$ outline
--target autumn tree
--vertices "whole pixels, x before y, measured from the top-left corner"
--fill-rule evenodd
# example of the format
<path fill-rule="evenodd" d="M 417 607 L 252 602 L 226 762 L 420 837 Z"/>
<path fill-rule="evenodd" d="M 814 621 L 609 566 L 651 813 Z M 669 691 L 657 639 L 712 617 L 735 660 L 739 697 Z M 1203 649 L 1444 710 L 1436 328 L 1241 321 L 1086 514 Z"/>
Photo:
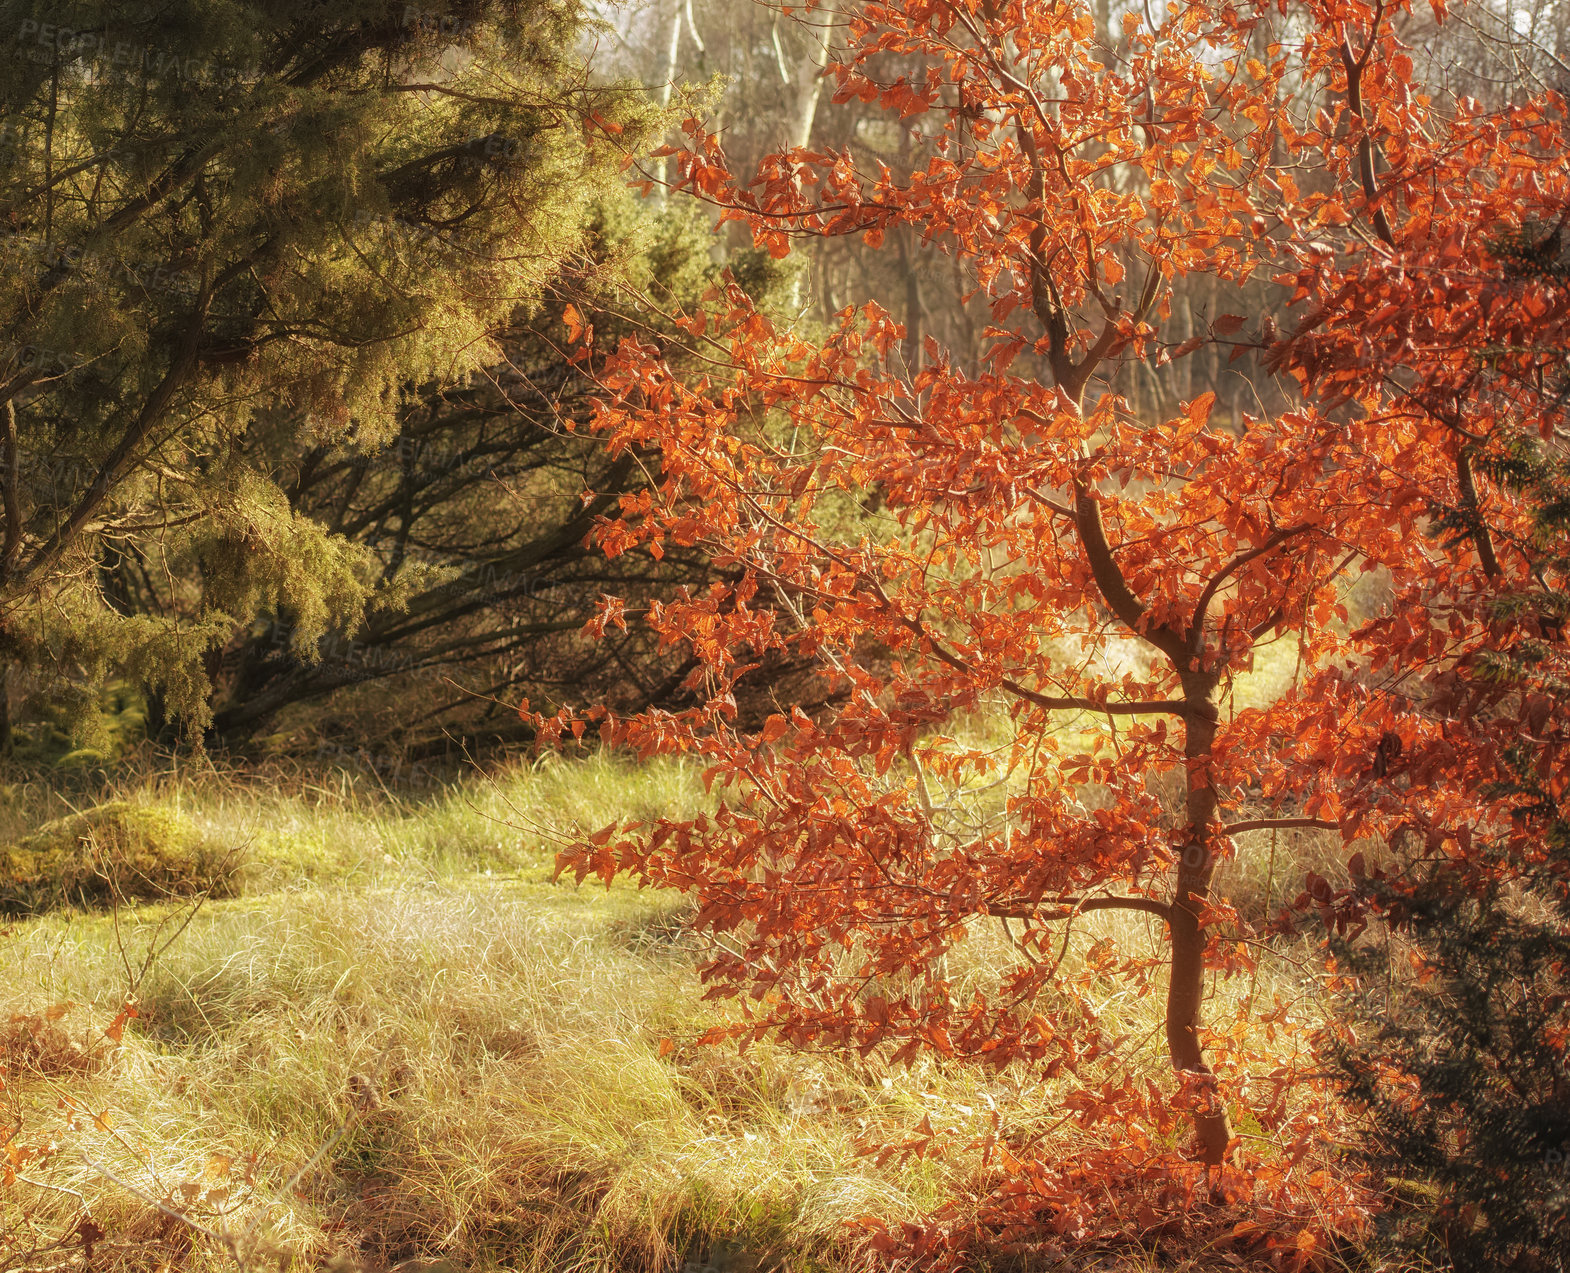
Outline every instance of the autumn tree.
<path fill-rule="evenodd" d="M 930 112 L 905 117 L 859 97 L 835 97 L 822 70 L 850 32 L 848 16 L 835 5 L 797 6 L 758 2 L 738 5 L 722 0 L 662 0 L 615 10 L 628 32 L 629 56 L 606 63 L 661 88 L 683 78 L 700 85 L 722 76 L 723 90 L 704 117 L 708 131 L 724 136 L 727 165 L 750 174 L 765 155 L 789 146 L 843 154 L 864 171 L 886 166 L 900 183 L 926 163 L 946 117 Z M 973 373 L 986 349 L 987 305 L 977 289 L 975 262 L 963 253 L 946 252 L 915 225 L 890 226 L 887 241 L 873 249 L 857 235 L 813 236 L 793 243 L 793 259 L 804 263 L 800 300 L 805 313 L 822 321 L 858 296 L 876 296 L 906 330 L 901 352 L 912 375 L 920 368 L 927 335 L 937 338 L 951 364 Z M 1235 425 L 1246 407 L 1256 413 L 1282 407 L 1282 387 L 1261 366 L 1256 352 L 1212 344 L 1181 360 L 1132 359 L 1107 369 L 1135 412 L 1173 413 L 1179 403 L 1213 390 L 1221 418 Z M 1169 318 L 1162 335 L 1175 345 L 1201 332 L 1221 301 L 1256 318 L 1277 317 L 1286 296 L 1261 276 L 1238 290 L 1200 273 L 1169 280 Z M 1088 7 L 1101 59 L 1124 57 L 1128 41 L 1118 8 L 1105 0 Z M 925 72 L 921 53 L 882 48 L 868 67 L 882 83 Z M 1289 74 L 1277 90 L 1286 99 L 1309 97 L 1315 86 Z M 1256 25 L 1250 40 L 1256 51 L 1268 46 L 1274 22 Z M 720 247 L 746 241 L 745 226 L 731 225 L 719 238 Z M 1464 38 L 1445 50 L 1452 63 L 1470 64 Z M 671 160 L 638 165 L 653 177 L 669 176 Z M 1027 368 L 1035 358 L 1027 349 L 1019 356 Z"/>
<path fill-rule="evenodd" d="M 970 375 L 930 341 L 919 373 L 897 356 L 905 334 L 875 299 L 844 311 L 829 338 L 814 342 L 759 315 L 736 288 L 684 324 L 716 369 L 700 379 L 675 374 L 653 343 L 629 339 L 606 369 L 600 423 L 614 448 L 659 448 L 660 498 L 629 503 L 599 534 L 610 555 L 698 543 L 742 572 L 737 582 L 673 596 L 646 621 L 700 658 L 701 705 L 680 713 L 558 715 L 542 723 L 640 750 L 699 754 L 724 797 L 717 815 L 604 835 L 564 856 L 564 868 L 691 890 L 714 950 L 704 972 L 715 994 L 744 996 L 739 1035 L 907 1057 L 925 1048 L 945 1057 L 1097 1079 L 1071 1106 L 1081 1123 L 1106 1127 L 1109 1170 L 1157 1161 L 1177 1110 L 1192 1118 L 1196 1156 L 1221 1180 L 1234 1162 L 1292 1198 L 1302 1147 L 1320 1117 L 1297 1097 L 1305 1077 L 1265 1044 L 1295 1020 L 1282 1003 L 1235 1022 L 1204 1019 L 1211 979 L 1251 968 L 1260 941 L 1212 885 L 1250 833 L 1310 826 L 1371 847 L 1407 836 L 1464 861 L 1481 826 L 1510 837 L 1508 809 L 1479 795 L 1499 741 L 1484 724 L 1435 712 L 1426 685 L 1486 623 L 1481 601 L 1499 549 L 1480 533 L 1433 552 L 1423 536 L 1437 508 L 1472 509 L 1499 526 L 1525 516 L 1510 490 L 1484 482 L 1469 457 L 1474 421 L 1464 383 L 1423 380 L 1512 323 L 1552 342 L 1565 313 L 1467 292 L 1466 271 L 1504 228 L 1554 220 L 1569 199 L 1563 100 L 1544 89 L 1492 111 L 1416 83 L 1398 8 L 1381 4 L 1196 5 L 1118 14 L 1119 48 L 1104 47 L 1087 6 L 976 0 L 847 5 L 850 32 L 834 91 L 926 123 L 927 158 L 906 176 L 807 148 L 770 155 L 751 179 L 731 175 L 720 141 L 693 123 L 680 180 L 781 255 L 800 237 L 858 235 L 874 247 L 906 229 L 970 262 L 991 315 L 985 366 Z M 1119 368 L 1141 359 L 1184 356 L 1208 343 L 1259 351 L 1300 385 L 1295 407 L 1219 426 L 1206 392 L 1168 419 L 1137 416 L 1116 388 Z M 1142 994 L 1165 985 L 1164 1044 L 1177 1084 L 1159 1095 L 1100 1023 L 1084 977 L 1062 957 L 1089 915 L 1135 920 L 1098 931 L 1093 963 Z M 846 697 L 832 715 L 781 712 L 755 732 L 734 723 L 734 695 L 768 652 L 809 652 Z M 1241 312 L 1209 314 L 1202 332 L 1170 340 L 1172 288 L 1199 275 L 1233 296 L 1259 274 L 1302 316 L 1283 334 Z M 1232 689 L 1273 642 L 1292 644 L 1301 675 L 1267 705 L 1239 705 Z M 993 976 L 951 976 L 951 957 L 980 923 L 1005 925 L 1015 958 Z M 1349 621 L 1345 589 L 1376 571 L 1395 605 L 1361 626 Z M 957 726 L 966 714 L 1002 711 L 1013 723 L 1005 746 L 968 744 Z M 1018 1209 L 1071 1206 L 1016 1162 L 1032 1183 L 1009 1194 Z M 1359 921 L 1319 879 L 1303 898 L 1344 928 Z M 1239 1106 L 1275 1141 L 1269 1153 L 1233 1134 Z M 926 69 L 880 81 L 877 59 L 892 51 Z M 967 794 L 999 783 L 1008 797 L 990 812 Z M 627 621 L 607 599 L 598 626 Z"/>

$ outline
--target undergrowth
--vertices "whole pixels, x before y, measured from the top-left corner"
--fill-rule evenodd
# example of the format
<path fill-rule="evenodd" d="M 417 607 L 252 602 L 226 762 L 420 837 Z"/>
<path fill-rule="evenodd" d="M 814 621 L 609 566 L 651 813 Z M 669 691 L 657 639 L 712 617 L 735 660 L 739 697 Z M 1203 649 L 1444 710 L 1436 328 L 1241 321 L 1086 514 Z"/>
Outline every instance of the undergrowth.
<path fill-rule="evenodd" d="M 175 875 L 43 899 L 5 932 L 0 1009 L 3 1267 L 36 1270 L 378 1269 L 645 1270 L 848 1270 L 873 1264 L 866 1222 L 916 1226 L 945 1202 L 984 1195 L 1000 1178 L 963 1145 L 992 1126 L 1013 1146 L 1045 1145 L 1065 1162 L 1104 1143 L 1110 1129 L 1065 1116 L 1071 1080 L 918 1063 L 908 1070 L 760 1044 L 741 1054 L 695 1042 L 732 1009 L 703 1002 L 681 898 L 553 880 L 552 855 L 562 838 L 616 819 L 697 810 L 705 800 L 699 773 L 675 762 L 638 767 L 599 757 L 501 768 L 447 788 L 402 791 L 343 772 L 151 767 L 94 787 L 13 781 L 0 825 L 0 846 L 36 843 L 42 829 L 88 853 L 130 826 L 146 854 L 184 845 L 188 862 L 227 862 L 221 881 Z M 1249 1249 L 1228 1239 L 1235 1215 L 1219 1213 L 1180 1242 L 1153 1233 L 1145 1255 L 1056 1239 L 1035 1253 L 1033 1268 L 1233 1267 Z M 1292 963 L 1273 961 L 1255 978 L 1218 981 L 1216 996 L 1289 1011 L 1304 1030 L 1318 1019 L 1317 994 Z M 1103 1023 L 1132 1040 L 1130 1059 L 1164 1082 L 1157 996 L 1119 996 L 1109 979 Z M 984 976 L 1009 950 L 1002 930 L 980 930 L 955 957 L 955 976 Z M 958 1148 L 944 1156 L 865 1154 L 925 1123 Z M 1068 961 L 1103 935 L 1137 946 L 1138 919 L 1094 916 Z"/>

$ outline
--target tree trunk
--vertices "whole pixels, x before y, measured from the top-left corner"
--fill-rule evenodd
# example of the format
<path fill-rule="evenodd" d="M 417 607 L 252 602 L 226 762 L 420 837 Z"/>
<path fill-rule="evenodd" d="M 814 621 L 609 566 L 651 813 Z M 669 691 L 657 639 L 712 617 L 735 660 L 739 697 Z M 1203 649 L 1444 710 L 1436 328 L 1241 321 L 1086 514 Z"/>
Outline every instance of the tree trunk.
<path fill-rule="evenodd" d="M 13 749 L 13 732 L 10 708 L 11 665 L 9 661 L 0 662 L 0 758 L 9 757 Z"/>
<path fill-rule="evenodd" d="M 1183 675 L 1184 699 L 1193 710 L 1185 725 L 1185 756 L 1189 764 L 1186 809 L 1189 838 L 1176 869 L 1176 889 L 1170 916 L 1171 961 L 1165 1027 L 1171 1061 L 1177 1072 L 1200 1076 L 1199 1106 L 1193 1116 L 1203 1161 L 1214 1166 L 1228 1161 L 1232 1130 L 1226 1108 L 1213 1089 L 1210 1069 L 1199 1038 L 1204 990 L 1204 937 L 1199 918 L 1207 898 L 1215 866 L 1213 844 L 1217 799 L 1207 761 L 1214 744 L 1218 714 L 1214 701 L 1215 679 L 1198 673 Z"/>
<path fill-rule="evenodd" d="M 668 108 L 672 97 L 675 80 L 678 74 L 681 39 L 685 0 L 670 0 L 665 55 L 660 83 L 659 101 L 662 108 Z M 671 178 L 670 160 L 668 156 L 659 159 L 659 178 L 658 197 L 663 200 Z"/>
<path fill-rule="evenodd" d="M 778 25 L 774 31 L 774 47 L 782 80 L 794 90 L 784 138 L 787 147 L 807 148 L 810 144 L 822 87 L 822 73 L 828 62 L 833 25 L 838 15 L 839 0 L 826 0 L 811 12 L 801 26 L 807 49 L 793 70 L 788 65 L 778 37 Z"/>

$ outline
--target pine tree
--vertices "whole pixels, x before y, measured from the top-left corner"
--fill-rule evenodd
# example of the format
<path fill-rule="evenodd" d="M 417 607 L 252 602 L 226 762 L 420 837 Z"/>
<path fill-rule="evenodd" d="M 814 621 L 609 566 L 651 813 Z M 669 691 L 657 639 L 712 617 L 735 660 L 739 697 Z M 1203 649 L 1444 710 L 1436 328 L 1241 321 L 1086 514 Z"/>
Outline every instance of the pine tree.
<path fill-rule="evenodd" d="M 1501 404 L 1530 405 L 1547 425 L 1530 434 L 1511 433 L 1478 448 L 1479 472 L 1522 493 L 1533 517 L 1524 533 L 1486 524 L 1467 506 L 1436 510 L 1435 527 L 1455 542 L 1486 537 L 1498 544 L 1493 641 L 1450 671 L 1435 703 L 1436 711 L 1506 714 L 1519 722 L 1519 741 L 1501 757 L 1501 781 L 1488 794 L 1514 797 L 1517 818 L 1537 832 L 1530 855 L 1482 854 L 1473 872 L 1441 859 L 1423 862 L 1405 885 L 1375 877 L 1361 885 L 1367 901 L 1391 920 L 1393 939 L 1371 949 L 1345 948 L 1341 956 L 1361 975 L 1363 1027 L 1336 1048 L 1350 1097 L 1367 1114 L 1361 1156 L 1382 1175 L 1417 1189 L 1386 1226 L 1396 1247 L 1453 1270 L 1563 1270 L 1570 1262 L 1570 795 L 1562 778 L 1570 735 L 1570 658 L 1563 632 L 1570 606 L 1570 459 L 1563 446 L 1564 407 L 1570 387 L 1565 351 L 1531 350 L 1529 335 L 1513 349 L 1477 351 L 1492 371 L 1487 389 Z M 1563 298 L 1570 289 L 1570 263 L 1560 226 L 1525 228 L 1500 247 L 1507 275 L 1532 281 Z M 1538 369 L 1528 378 L 1515 375 L 1525 353 Z"/>
<path fill-rule="evenodd" d="M 635 332 L 667 340 L 679 332 L 663 314 L 687 309 L 728 276 L 773 313 L 791 294 L 795 267 L 752 248 L 730 253 L 723 267 L 711 260 L 709 217 L 692 204 L 655 208 L 625 188 L 607 194 L 597 205 L 583 252 L 556 279 L 540 308 L 498 334 L 505 360 L 466 386 L 429 388 L 408 404 L 396 440 L 376 456 L 324 443 L 301 451 L 288 420 L 254 442 L 295 511 L 374 553 L 389 587 L 403 586 L 407 598 L 397 609 L 371 608 L 330 635 L 312 660 L 288 648 L 289 615 L 275 612 L 235 633 L 215 681 L 213 730 L 228 744 L 242 743 L 292 705 L 310 705 L 292 716 L 313 727 L 327 698 L 332 716 L 392 747 L 416 749 L 527 738 L 530 729 L 497 700 L 503 693 L 545 702 L 611 700 L 627 708 L 679 702 L 692 657 L 636 626 L 607 644 L 586 640 L 580 631 L 608 589 L 640 602 L 658 589 L 707 587 L 717 573 L 695 548 L 673 549 L 661 561 L 630 556 L 609 563 L 586 542 L 597 521 L 647 483 L 648 466 L 630 455 L 612 457 L 588 428 L 598 358 L 571 360 L 562 348 L 569 331 L 593 329 L 604 340 Z M 126 571 L 123 582 L 138 606 L 158 606 L 162 600 Z"/>
<path fill-rule="evenodd" d="M 0 425 L 0 661 L 53 680 L 50 694 L 89 689 L 111 668 L 147 685 L 170 713 L 203 723 L 215 650 L 255 614 L 288 611 L 294 648 L 308 659 L 331 626 L 372 606 L 397 606 L 406 588 L 367 548 L 296 512 L 252 443 L 256 430 L 289 420 L 289 446 L 380 450 L 398 433 L 401 407 L 413 388 L 455 383 L 500 355 L 491 332 L 538 301 L 564 259 L 578 247 L 596 194 L 615 180 L 621 153 L 655 125 L 636 95 L 592 88 L 572 53 L 585 21 L 578 0 L 460 0 L 441 8 L 390 0 L 319 3 L 180 0 L 155 6 L 98 1 L 64 7 L 0 2 Z M 160 607 L 136 606 L 123 585 L 129 576 L 164 598 Z"/>

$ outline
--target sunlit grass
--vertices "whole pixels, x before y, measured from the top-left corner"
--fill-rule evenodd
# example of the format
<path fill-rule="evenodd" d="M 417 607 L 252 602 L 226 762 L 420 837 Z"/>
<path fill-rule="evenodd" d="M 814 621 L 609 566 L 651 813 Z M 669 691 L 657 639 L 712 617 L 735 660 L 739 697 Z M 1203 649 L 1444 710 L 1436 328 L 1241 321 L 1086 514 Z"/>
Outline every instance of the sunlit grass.
<path fill-rule="evenodd" d="M 868 1121 L 896 1134 L 926 1116 L 964 1139 L 997 1107 L 1020 1136 L 1057 1121 L 1068 1083 L 993 1076 L 929 1061 L 888 1072 L 763 1045 L 743 1055 L 691 1044 L 716 1015 L 700 1005 L 684 951 L 645 940 L 663 902 L 623 887 L 578 889 L 525 869 L 517 880 L 433 882 L 351 890 L 333 887 L 211 905 L 141 986 L 142 1016 L 115 1060 L 91 1075 L 56 1071 L 18 1085 L 34 1129 L 59 1122 L 58 1097 L 69 1094 L 92 1113 L 112 1109 L 119 1141 L 91 1127 L 61 1143 L 85 1144 L 95 1163 L 150 1194 L 191 1181 L 208 1189 L 211 1155 L 257 1156 L 257 1188 L 192 1210 L 206 1224 L 256 1232 L 295 1259 L 313 1263 L 345 1250 L 383 1262 L 439 1253 L 468 1267 L 658 1269 L 728 1242 L 806 1266 L 840 1267 L 854 1217 L 915 1218 L 964 1185 L 971 1165 L 912 1162 L 876 1169 L 856 1153 L 856 1136 Z M 117 1006 L 124 945 L 134 963 L 157 907 L 115 926 L 108 918 L 58 915 L 29 922 L 12 940 L 11 1008 L 77 1002 L 60 1024 L 89 1036 Z M 177 1238 L 149 1206 L 81 1161 L 49 1176 L 91 1198 L 95 1213 L 152 1250 Z M 1154 1031 L 1160 996 L 1130 997 L 1109 981 L 1101 1024 L 1111 1033 Z M 292 1198 L 275 1191 L 348 1123 L 348 1131 Z M 1145 940 L 1133 922 L 1087 919 L 1086 944 L 1104 931 L 1135 947 Z M 955 961 L 993 962 L 1000 956 L 993 937 L 979 933 Z M 45 1193 L 38 1210 L 67 1220 L 73 1200 Z M 192 1267 L 219 1267 L 223 1253 L 199 1241 Z M 1054 1144 L 1069 1153 L 1083 1134 L 1068 1126 Z M 1132 1058 L 1160 1075 L 1159 1047 Z M 363 1079 L 375 1087 L 374 1108 L 356 1106 Z M 1217 998 L 1233 1000 L 1244 987 L 1227 982 Z M 139 1163 L 127 1144 L 146 1145 L 150 1157 Z M 1284 988 L 1275 969 L 1260 990 Z"/>
<path fill-rule="evenodd" d="M 708 1262 L 719 1270 L 860 1268 L 854 1219 L 915 1220 L 997 1181 L 967 1146 L 997 1119 L 1003 1136 L 1070 1163 L 1109 1131 L 1063 1118 L 1066 1097 L 1097 1074 L 994 1073 L 926 1057 L 907 1069 L 759 1044 L 743 1054 L 694 1042 L 733 1008 L 704 1004 L 679 896 L 553 879 L 560 842 L 616 820 L 692 814 L 708 801 L 696 765 L 598 757 L 510 765 L 447 787 L 405 791 L 333 771 L 224 772 L 196 767 L 133 774 L 97 794 L 160 809 L 244 857 L 244 896 L 209 903 L 133 987 L 169 904 L 126 909 L 118 916 L 61 911 L 16 923 L 0 951 L 7 964 L 0 1016 L 75 1005 L 13 1055 L 7 1096 L 23 1144 L 58 1144 L 0 1204 L 26 1207 L 39 1232 L 69 1231 L 85 1201 L 107 1234 L 97 1265 L 127 1269 L 233 1267 L 221 1243 L 174 1222 L 152 1199 L 167 1198 L 211 1230 L 238 1236 L 257 1267 L 319 1267 L 341 1257 L 378 1267 L 419 1256 L 477 1269 L 665 1270 Z M 1101 914 L 1077 920 L 1061 972 L 1081 979 L 1107 1037 L 1123 1038 L 1117 1063 L 1168 1086 L 1159 973 L 1143 993 L 1085 966 L 1085 952 L 1102 937 L 1132 957 L 1159 952 L 1163 936 L 1145 917 Z M 1285 1000 L 1305 1033 L 1322 1019 L 1307 943 L 1263 957 L 1257 974 L 1215 979 L 1206 1013 L 1213 1022 L 1245 1022 L 1233 1046 L 1263 1049 L 1256 1008 Z M 957 995 L 992 984 L 1016 954 L 999 924 L 981 921 L 948 960 Z M 863 1142 L 899 1141 L 927 1117 L 952 1149 L 947 1157 L 875 1163 Z M 8 807 L 11 836 L 64 811 L 60 792 L 24 787 Z M 956 731 L 965 745 L 1006 743 L 1007 722 L 979 717 Z M 130 988 L 142 1011 L 115 1049 L 101 1035 Z M 1305 844 L 1280 845 L 1278 870 L 1299 870 Z"/>
<path fill-rule="evenodd" d="M 829 1100 L 882 1116 L 919 1107 L 932 1076 L 915 1070 L 885 1088 L 821 1059 L 804 1060 L 765 1046 L 744 1057 L 691 1045 L 714 1015 L 699 1005 L 688 962 L 678 950 L 653 953 L 641 938 L 663 903 L 625 888 L 577 889 L 526 870 L 518 880 L 316 890 L 209 906 L 141 986 L 142 1016 L 118 1057 L 93 1074 L 49 1073 L 20 1085 L 37 1121 L 59 1119 L 51 1107 L 67 1090 L 93 1112 L 112 1107 L 118 1132 L 152 1152 L 145 1165 L 91 1127 L 94 1161 L 153 1194 L 165 1182 L 202 1181 L 209 1154 L 258 1155 L 262 1189 L 227 1221 L 241 1229 L 260 1211 L 263 1232 L 304 1261 L 344 1248 L 388 1261 L 437 1251 L 475 1267 L 556 1268 L 568 1257 L 588 1268 L 661 1268 L 727 1236 L 753 1248 L 827 1260 L 845 1243 L 845 1221 L 870 1210 L 899 1218 L 939 1202 L 942 1179 L 918 1163 L 905 1173 L 868 1171 L 853 1150 L 856 1121 Z M 135 957 L 153 912 L 116 926 L 107 918 L 57 915 L 29 922 L 11 941 L 13 1010 L 75 1001 L 60 1024 L 91 1037 L 113 1011 L 123 982 L 121 944 Z M 95 1210 L 151 1242 L 160 1229 L 144 1204 L 81 1163 L 49 1177 L 93 1197 Z M 267 1195 L 354 1116 L 357 1075 L 380 1093 L 294 1200 Z M 73 1200 L 45 1193 L 39 1205 L 66 1218 Z"/>

